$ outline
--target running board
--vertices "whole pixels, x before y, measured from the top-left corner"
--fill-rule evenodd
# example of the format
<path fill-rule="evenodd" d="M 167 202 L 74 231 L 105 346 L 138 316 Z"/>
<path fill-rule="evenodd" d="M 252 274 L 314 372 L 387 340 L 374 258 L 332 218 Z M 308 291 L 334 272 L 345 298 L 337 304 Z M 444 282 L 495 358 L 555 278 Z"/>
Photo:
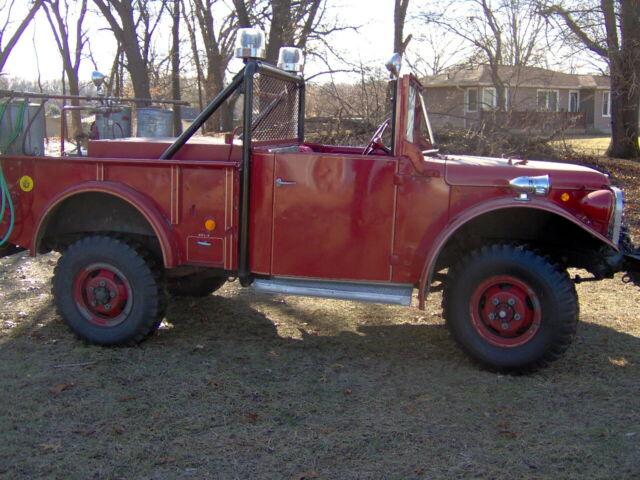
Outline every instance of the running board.
<path fill-rule="evenodd" d="M 290 295 L 336 299 L 410 306 L 412 297 L 413 286 L 408 284 L 380 284 L 310 280 L 286 278 L 275 278 L 270 280 L 256 279 L 253 283 L 254 289 L 258 292 L 264 293 Z"/>

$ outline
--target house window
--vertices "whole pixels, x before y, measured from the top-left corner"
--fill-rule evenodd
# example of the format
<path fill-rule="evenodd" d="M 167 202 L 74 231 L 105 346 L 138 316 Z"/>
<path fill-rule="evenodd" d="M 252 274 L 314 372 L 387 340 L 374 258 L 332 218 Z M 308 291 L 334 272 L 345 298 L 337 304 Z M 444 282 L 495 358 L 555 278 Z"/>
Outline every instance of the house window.
<path fill-rule="evenodd" d="M 604 117 L 610 117 L 611 115 L 611 92 L 606 90 L 603 94 L 602 115 Z"/>
<path fill-rule="evenodd" d="M 538 110 L 545 111 L 558 111 L 558 90 L 537 90 L 537 104 Z"/>
<path fill-rule="evenodd" d="M 497 95 L 495 87 L 484 87 L 482 90 L 482 106 L 483 110 L 492 110 L 496 109 L 497 105 Z"/>
<path fill-rule="evenodd" d="M 478 90 L 475 88 L 470 88 L 466 90 L 466 112 L 476 112 L 478 108 L 477 101 L 478 103 Z"/>
<path fill-rule="evenodd" d="M 570 91 L 569 93 L 568 110 L 570 112 L 574 112 L 574 113 L 579 111 L 579 92 L 577 91 Z"/>

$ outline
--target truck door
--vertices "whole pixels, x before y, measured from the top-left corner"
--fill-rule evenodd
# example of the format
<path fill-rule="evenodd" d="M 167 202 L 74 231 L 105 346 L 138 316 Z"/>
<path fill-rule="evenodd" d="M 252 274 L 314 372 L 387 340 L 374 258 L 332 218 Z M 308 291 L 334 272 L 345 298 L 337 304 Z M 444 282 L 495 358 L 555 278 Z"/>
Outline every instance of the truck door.
<path fill-rule="evenodd" d="M 314 153 L 277 153 L 275 157 L 272 262 L 272 275 L 347 280 L 391 281 L 390 255 L 392 251 L 395 195 L 394 175 L 397 167 L 397 161 L 391 157 Z"/>

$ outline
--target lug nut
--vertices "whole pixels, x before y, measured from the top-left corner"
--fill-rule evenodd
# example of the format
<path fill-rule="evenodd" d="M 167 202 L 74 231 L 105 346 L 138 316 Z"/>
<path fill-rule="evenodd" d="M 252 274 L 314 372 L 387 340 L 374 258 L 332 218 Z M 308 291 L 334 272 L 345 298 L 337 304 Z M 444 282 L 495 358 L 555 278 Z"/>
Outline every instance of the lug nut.
<path fill-rule="evenodd" d="M 493 313 L 489 313 L 488 316 L 489 320 L 494 320 L 495 318 L 495 314 Z"/>
<path fill-rule="evenodd" d="M 505 330 L 507 330 L 509 328 L 509 324 L 507 323 L 503 323 L 502 325 L 502 329 Z"/>
<path fill-rule="evenodd" d="M 116 292 L 115 291 L 111 291 L 110 294 L 110 298 L 115 298 L 116 294 Z"/>
<path fill-rule="evenodd" d="M 514 316 L 514 320 L 518 321 L 518 320 L 522 319 L 521 318 L 520 314 L 517 314 L 517 312 Z"/>
<path fill-rule="evenodd" d="M 108 303 L 104 305 L 104 307 L 106 310 L 110 310 L 111 308 L 111 304 Z"/>
<path fill-rule="evenodd" d="M 100 281 L 99 284 L 102 288 L 103 287 L 106 285 L 106 282 L 104 281 Z"/>
<path fill-rule="evenodd" d="M 515 299 L 513 298 L 509 298 L 507 303 L 511 306 L 513 306 L 515 303 Z"/>
<path fill-rule="evenodd" d="M 493 304 L 493 305 L 497 306 L 499 304 L 499 300 L 496 298 L 494 298 L 492 302 Z"/>

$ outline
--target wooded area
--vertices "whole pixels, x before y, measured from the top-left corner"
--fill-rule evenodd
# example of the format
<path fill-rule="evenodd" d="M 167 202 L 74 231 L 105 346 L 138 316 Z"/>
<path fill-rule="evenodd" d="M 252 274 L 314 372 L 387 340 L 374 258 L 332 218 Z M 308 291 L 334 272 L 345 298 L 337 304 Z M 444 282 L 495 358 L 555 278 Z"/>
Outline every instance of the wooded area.
<path fill-rule="evenodd" d="M 60 81 L 55 88 L 76 96 L 83 90 L 79 73 L 82 63 L 92 63 L 96 69 L 101 45 L 91 43 L 92 34 L 100 29 L 109 30 L 117 47 L 108 75 L 107 94 L 119 96 L 129 94 L 139 98 L 163 97 L 185 98 L 201 109 L 228 82 L 236 33 L 240 27 L 257 26 L 266 32 L 268 61 L 275 64 L 280 46 L 291 45 L 303 48 L 308 61 L 323 67 L 309 79 L 315 81 L 310 89 L 322 116 L 329 118 L 362 119 L 366 125 L 377 125 L 384 98 L 379 92 L 387 76 L 379 67 L 356 62 L 335 39 L 337 33 L 361 28 L 357 21 L 340 16 L 341 6 L 332 0 L 29 0 L 27 9 L 24 1 L 8 0 L 0 7 L 0 71 L 4 68 L 16 44 L 29 41 L 23 34 L 31 22 L 50 29 L 62 62 Z M 388 50 L 405 52 L 408 62 L 420 76 L 438 74 L 454 67 L 488 64 L 497 98 L 496 110 L 504 110 L 507 104 L 505 82 L 500 73 L 500 66 L 529 67 L 571 66 L 577 54 L 603 65 L 611 80 L 611 121 L 612 141 L 607 155 L 622 158 L 639 158 L 638 134 L 640 66 L 640 2 L 629 0 L 451 0 L 428 4 L 407 0 L 394 0 L 381 15 L 394 15 L 393 43 Z M 225 131 L 230 129 L 233 105 L 229 105 L 222 113 L 208 122 L 208 131 Z M 73 130 L 80 131 L 79 111 L 75 113 Z M 335 73 L 349 73 L 354 80 L 344 81 Z M 43 91 L 47 86 L 33 80 L 30 86 Z M 20 81 L 13 78 L 11 86 L 15 88 Z"/>

